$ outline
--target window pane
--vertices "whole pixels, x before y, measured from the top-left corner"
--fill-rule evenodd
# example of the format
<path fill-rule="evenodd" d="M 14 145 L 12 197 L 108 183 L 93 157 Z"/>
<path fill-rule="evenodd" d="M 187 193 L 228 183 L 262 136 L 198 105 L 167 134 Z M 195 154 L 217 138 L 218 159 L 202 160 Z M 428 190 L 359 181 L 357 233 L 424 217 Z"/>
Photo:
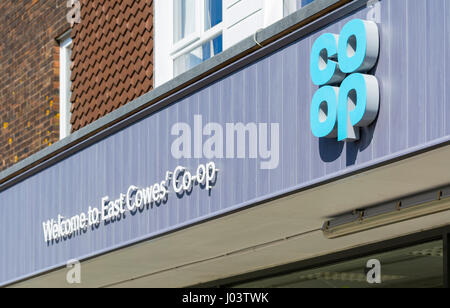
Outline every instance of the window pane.
<path fill-rule="evenodd" d="M 439 288 L 443 287 L 443 241 L 437 241 L 379 254 L 363 258 L 360 258 L 310 270 L 293 272 L 275 277 L 263 279 L 234 286 L 235 287 L 250 287 L 265 288 L 270 287 L 317 288 L 419 288 Z M 381 283 L 368 283 L 369 275 L 377 275 L 371 269 L 375 267 L 366 268 L 368 260 L 378 260 Z"/>
<path fill-rule="evenodd" d="M 315 0 L 303 0 L 301 1 L 302 3 L 302 7 L 305 6 L 310 3 L 314 1 Z"/>
<path fill-rule="evenodd" d="M 182 73 L 207 60 L 213 56 L 221 52 L 223 48 L 222 44 L 223 38 L 221 34 L 219 36 L 209 41 L 189 52 L 185 54 L 180 56 L 174 60 L 174 76 L 180 75 Z"/>
<path fill-rule="evenodd" d="M 196 13 L 196 0 L 173 0 L 174 12 L 174 35 L 173 39 L 175 43 L 181 40 L 190 34 L 195 33 Z"/>
<path fill-rule="evenodd" d="M 205 61 L 215 55 L 221 52 L 222 52 L 222 34 L 214 39 L 202 45 L 203 55 L 203 61 Z"/>
<path fill-rule="evenodd" d="M 222 22 L 222 0 L 205 0 L 205 30 L 207 30 Z"/>

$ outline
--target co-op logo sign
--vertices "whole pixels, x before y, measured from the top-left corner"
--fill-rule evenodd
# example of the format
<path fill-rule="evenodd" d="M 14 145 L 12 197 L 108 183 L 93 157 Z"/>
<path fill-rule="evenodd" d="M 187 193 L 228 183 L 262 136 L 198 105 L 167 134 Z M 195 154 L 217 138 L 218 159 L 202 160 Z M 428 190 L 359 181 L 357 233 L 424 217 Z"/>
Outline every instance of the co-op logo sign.
<path fill-rule="evenodd" d="M 320 87 L 314 95 L 312 101 L 310 115 L 312 133 L 317 137 L 336 138 L 340 141 L 354 141 L 359 139 L 359 128 L 369 126 L 377 116 L 379 108 L 379 86 L 376 77 L 367 73 L 375 66 L 379 53 L 379 34 L 377 24 L 371 21 L 357 19 L 349 22 L 345 25 L 339 35 L 328 33 L 321 35 L 312 46 L 310 65 L 312 83 Z"/>

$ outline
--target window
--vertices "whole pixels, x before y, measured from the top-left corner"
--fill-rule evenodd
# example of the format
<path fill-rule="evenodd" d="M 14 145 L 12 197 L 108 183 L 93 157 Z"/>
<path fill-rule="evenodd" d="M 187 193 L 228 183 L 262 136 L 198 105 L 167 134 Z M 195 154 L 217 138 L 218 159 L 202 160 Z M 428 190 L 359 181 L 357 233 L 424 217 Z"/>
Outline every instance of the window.
<path fill-rule="evenodd" d="M 69 31 L 58 40 L 60 44 L 60 73 L 59 71 L 60 87 L 59 93 L 60 99 L 60 110 L 59 114 L 60 122 L 60 139 L 67 137 L 71 131 L 71 126 L 70 121 L 71 115 L 70 110 L 71 105 L 70 101 L 71 97 L 71 81 L 70 77 L 71 73 L 71 50 L 72 42 Z"/>
<path fill-rule="evenodd" d="M 222 1 L 212 0 L 205 0 L 205 17 L 204 15 L 205 21 L 204 26 L 205 26 L 204 30 L 207 30 L 212 28 L 222 22 L 223 16 Z"/>
<path fill-rule="evenodd" d="M 247 38 L 252 36 L 259 30 L 268 26 L 314 0 L 155 0 L 155 17 L 154 21 L 155 31 L 154 55 L 155 63 L 154 82 L 157 87 Z"/>
<path fill-rule="evenodd" d="M 443 263 L 444 249 L 442 240 L 427 243 L 368 256 L 363 258 L 357 258 L 338 263 L 306 270 L 301 270 L 235 285 L 232 287 L 247 288 L 367 288 L 442 288 L 444 284 L 444 268 Z M 368 260 L 376 260 L 379 264 L 377 273 L 370 271 L 375 265 L 368 266 Z M 368 280 L 373 279 L 379 274 L 377 284 Z"/>
<path fill-rule="evenodd" d="M 213 39 L 209 40 L 198 47 L 191 51 L 181 55 L 174 59 L 174 77 L 203 62 L 222 51 L 222 34 Z"/>
<path fill-rule="evenodd" d="M 197 18 L 196 17 L 196 0 L 174 0 L 174 14 L 173 18 L 174 24 L 173 39 L 175 44 L 191 35 L 195 34 Z"/>
<path fill-rule="evenodd" d="M 205 61 L 223 50 L 222 33 L 223 29 L 221 24 L 223 19 L 222 1 L 214 0 L 173 0 L 173 47 L 171 52 L 173 63 L 173 75 L 174 77 Z"/>

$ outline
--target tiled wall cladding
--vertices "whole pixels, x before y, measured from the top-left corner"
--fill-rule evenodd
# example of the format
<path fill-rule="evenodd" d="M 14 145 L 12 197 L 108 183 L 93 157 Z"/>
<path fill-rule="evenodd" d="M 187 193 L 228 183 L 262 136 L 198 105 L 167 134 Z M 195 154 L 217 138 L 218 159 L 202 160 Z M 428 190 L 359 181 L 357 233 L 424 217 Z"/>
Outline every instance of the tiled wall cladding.
<path fill-rule="evenodd" d="M 73 131 L 77 130 L 138 97 L 153 88 L 153 0 L 81 0 L 81 23 L 75 24 L 72 33 L 73 42 L 72 61 L 72 115 L 71 122 Z"/>
<path fill-rule="evenodd" d="M 59 47 L 56 38 L 69 29 L 70 25 L 66 19 L 67 9 L 65 0 L 0 0 L 0 170 L 5 169 L 59 140 Z"/>

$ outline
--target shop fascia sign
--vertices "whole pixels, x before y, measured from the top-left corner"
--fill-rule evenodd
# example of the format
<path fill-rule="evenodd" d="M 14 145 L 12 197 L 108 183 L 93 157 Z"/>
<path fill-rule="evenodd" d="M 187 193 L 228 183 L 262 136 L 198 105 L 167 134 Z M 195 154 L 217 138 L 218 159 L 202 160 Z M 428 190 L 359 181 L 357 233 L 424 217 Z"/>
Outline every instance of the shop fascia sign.
<path fill-rule="evenodd" d="M 335 138 L 339 141 L 357 141 L 360 136 L 360 127 L 367 127 L 376 119 L 379 109 L 379 85 L 376 77 L 368 73 L 374 68 L 379 56 L 379 36 L 378 27 L 376 22 L 356 19 L 347 23 L 339 34 L 326 33 L 320 36 L 314 43 L 311 50 L 310 67 L 312 82 L 319 87 L 312 99 L 310 114 L 311 128 L 313 135 L 320 138 Z"/>
<path fill-rule="evenodd" d="M 173 171 L 167 171 L 164 180 L 160 181 L 149 187 L 141 188 L 133 185 L 129 186 L 127 192 L 120 194 L 119 198 L 115 200 L 111 200 L 108 196 L 101 198 L 100 207 L 89 207 L 87 211 L 67 218 L 59 214 L 56 219 L 50 219 L 42 223 L 45 243 L 69 238 L 81 232 L 86 232 L 90 228 L 99 227 L 101 223 L 112 223 L 120 220 L 126 212 L 135 213 L 143 210 L 151 205 L 164 203 L 168 201 L 169 194 L 172 190 L 177 196 L 182 197 L 194 189 L 194 186 L 199 186 L 201 189 L 210 190 L 216 181 L 219 170 L 214 162 L 210 162 L 206 164 L 200 164 L 194 172 L 189 171 L 186 167 L 180 166 L 176 167 Z"/>
<path fill-rule="evenodd" d="M 368 73 L 375 65 L 378 59 L 379 51 L 379 35 L 377 23 L 370 21 L 356 19 L 347 23 L 339 34 L 325 33 L 318 38 L 313 45 L 311 53 L 310 68 L 312 82 L 319 87 L 312 99 L 310 114 L 311 128 L 312 132 L 316 137 L 335 138 L 339 141 L 354 141 L 359 139 L 359 128 L 369 126 L 376 118 L 379 108 L 379 86 L 376 77 Z M 77 233 L 87 231 L 89 227 L 97 227 L 102 223 L 114 222 L 120 220 L 127 211 L 133 213 L 155 203 L 167 202 L 170 190 L 180 196 L 189 191 L 196 185 L 209 190 L 215 181 L 218 171 L 213 161 L 205 165 L 200 164 L 194 175 L 184 167 L 179 166 L 171 172 L 167 171 L 165 179 L 146 188 L 142 188 L 132 185 L 117 200 L 110 200 L 108 196 L 103 197 L 100 202 L 100 207 L 89 207 L 87 211 L 68 218 L 60 215 L 55 219 L 51 219 L 43 222 L 44 238 L 46 242 L 57 241 L 70 237 Z"/>

